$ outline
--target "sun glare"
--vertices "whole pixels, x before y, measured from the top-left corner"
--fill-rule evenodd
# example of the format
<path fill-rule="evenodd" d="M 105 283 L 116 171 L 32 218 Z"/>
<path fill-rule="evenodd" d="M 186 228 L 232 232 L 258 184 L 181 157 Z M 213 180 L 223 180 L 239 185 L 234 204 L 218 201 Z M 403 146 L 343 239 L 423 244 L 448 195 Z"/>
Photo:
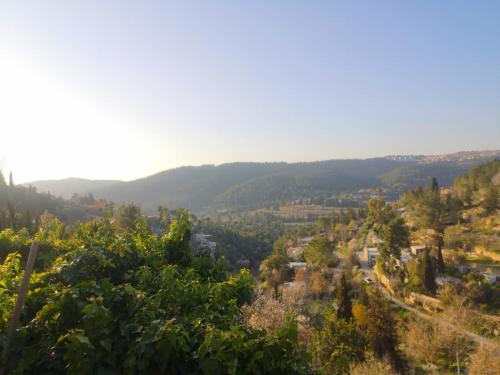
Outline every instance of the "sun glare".
<path fill-rule="evenodd" d="M 98 104 L 89 99 L 90 95 L 70 89 L 71 85 L 63 81 L 51 72 L 11 55 L 3 55 L 0 59 L 0 118 L 1 130 L 0 159 L 3 163 L 4 173 L 13 170 L 17 181 L 23 182 L 43 178 L 51 178 L 60 177 L 57 172 L 71 170 L 71 166 L 78 166 L 78 174 L 91 176 L 114 174 L 127 167 L 127 162 L 115 164 L 113 171 L 108 170 L 106 161 L 114 157 L 113 143 L 109 140 L 119 138 L 121 145 L 131 144 L 136 137 L 126 130 L 126 124 L 119 124 Z"/>

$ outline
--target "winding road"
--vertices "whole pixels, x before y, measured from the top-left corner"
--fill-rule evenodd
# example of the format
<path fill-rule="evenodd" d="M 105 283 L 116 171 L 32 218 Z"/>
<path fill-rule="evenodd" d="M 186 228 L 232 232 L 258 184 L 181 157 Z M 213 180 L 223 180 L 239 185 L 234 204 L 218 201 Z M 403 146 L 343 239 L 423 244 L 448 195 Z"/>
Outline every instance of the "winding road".
<path fill-rule="evenodd" d="M 487 345 L 493 345 L 497 346 L 498 342 L 494 339 L 490 339 L 469 331 L 458 326 L 437 316 L 425 313 L 411 306 L 396 298 L 383 287 L 383 285 L 378 282 L 374 284 L 388 300 L 400 307 L 410 312 L 423 319 L 431 321 L 436 321 L 443 326 L 454 331 L 458 332 L 480 344 Z M 362 251 L 356 253 L 356 254 L 360 260 L 361 266 L 361 270 L 366 278 L 370 278 L 372 280 L 376 280 L 375 274 L 372 268 L 369 267 L 366 261 L 362 260 Z M 335 252 L 335 255 L 339 258 L 340 262 L 339 268 L 344 264 L 345 256 L 339 252 Z"/>

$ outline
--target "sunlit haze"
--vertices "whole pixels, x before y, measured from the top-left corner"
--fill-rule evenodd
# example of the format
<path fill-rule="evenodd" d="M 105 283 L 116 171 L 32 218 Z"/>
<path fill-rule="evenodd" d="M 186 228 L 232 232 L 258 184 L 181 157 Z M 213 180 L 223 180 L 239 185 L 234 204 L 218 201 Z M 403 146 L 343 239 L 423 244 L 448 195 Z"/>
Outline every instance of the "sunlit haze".
<path fill-rule="evenodd" d="M 235 161 L 302 161 L 339 158 L 362 158 L 392 154 L 438 154 L 460 150 L 500 149 L 500 1 L 478 3 L 461 1 L 409 2 L 242 2 L 222 1 L 212 2 L 38 1 L 28 2 L 4 1 L 0 5 L 0 162 L 5 174 L 12 170 L 16 182 L 69 177 L 129 180 L 181 165 L 217 164 Z"/>

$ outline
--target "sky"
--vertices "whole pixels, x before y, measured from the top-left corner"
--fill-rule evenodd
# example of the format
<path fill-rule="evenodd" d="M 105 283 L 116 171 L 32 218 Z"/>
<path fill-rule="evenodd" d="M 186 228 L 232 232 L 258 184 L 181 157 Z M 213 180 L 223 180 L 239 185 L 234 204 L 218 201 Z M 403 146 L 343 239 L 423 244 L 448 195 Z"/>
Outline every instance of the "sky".
<path fill-rule="evenodd" d="M 0 166 L 7 175 L 12 169 L 15 182 L 71 177 L 130 180 L 182 165 L 218 164 L 237 161 L 308 161 L 341 158 L 364 158 L 394 154 L 438 154 L 465 150 L 500 149 L 500 1 L 492 1 L 222 1 L 1 1 L 0 6 Z"/>

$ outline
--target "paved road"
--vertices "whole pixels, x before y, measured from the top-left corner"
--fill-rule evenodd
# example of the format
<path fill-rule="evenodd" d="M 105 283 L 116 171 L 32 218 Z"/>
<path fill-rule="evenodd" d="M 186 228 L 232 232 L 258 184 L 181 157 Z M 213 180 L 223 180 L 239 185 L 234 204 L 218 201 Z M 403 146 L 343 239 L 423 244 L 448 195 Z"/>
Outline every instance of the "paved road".
<path fill-rule="evenodd" d="M 406 304 L 389 293 L 383 286 L 383 285 L 377 282 L 375 285 L 388 300 L 402 308 L 413 313 L 423 319 L 431 321 L 431 320 L 436 321 L 447 328 L 454 330 L 470 338 L 478 343 L 488 345 L 499 345 L 496 341 L 474 333 L 459 327 L 436 316 L 424 313 L 417 309 Z M 366 261 L 362 260 L 363 252 L 357 252 L 356 254 L 360 260 L 361 266 L 361 270 L 368 279 L 376 280 L 373 269 L 369 267 Z M 335 253 L 339 258 L 341 262 L 339 266 L 343 264 L 345 256 L 336 251 Z"/>

